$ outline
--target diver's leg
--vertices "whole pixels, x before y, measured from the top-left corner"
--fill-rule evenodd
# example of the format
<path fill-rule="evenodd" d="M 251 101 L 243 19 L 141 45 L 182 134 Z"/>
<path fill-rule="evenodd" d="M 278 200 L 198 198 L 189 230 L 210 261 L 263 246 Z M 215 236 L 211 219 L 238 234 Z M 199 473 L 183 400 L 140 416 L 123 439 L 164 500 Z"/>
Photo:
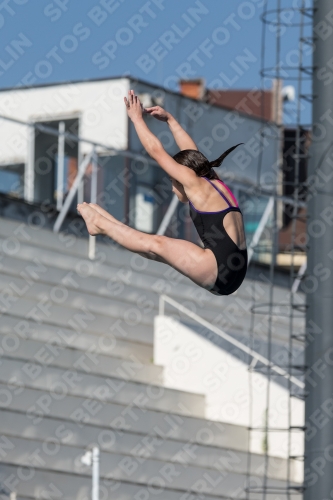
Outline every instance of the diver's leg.
<path fill-rule="evenodd" d="M 90 235 L 105 234 L 127 249 L 154 260 L 158 260 L 168 264 L 200 286 L 210 289 L 216 281 L 217 273 L 217 264 L 214 254 L 209 250 L 205 250 L 190 242 L 158 235 L 152 235 L 144 233 L 120 223 L 116 223 L 108 219 L 86 204 L 80 204 L 78 209 L 86 223 Z"/>

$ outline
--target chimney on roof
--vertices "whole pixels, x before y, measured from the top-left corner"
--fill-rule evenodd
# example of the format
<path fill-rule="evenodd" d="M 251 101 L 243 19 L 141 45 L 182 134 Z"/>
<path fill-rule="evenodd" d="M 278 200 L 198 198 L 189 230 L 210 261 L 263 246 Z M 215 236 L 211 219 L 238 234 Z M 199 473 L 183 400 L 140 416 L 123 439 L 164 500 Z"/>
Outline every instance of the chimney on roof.
<path fill-rule="evenodd" d="M 198 79 L 188 80 L 181 80 L 179 81 L 180 91 L 181 94 L 188 97 L 200 100 L 203 98 L 205 91 L 205 81 L 202 77 Z"/>

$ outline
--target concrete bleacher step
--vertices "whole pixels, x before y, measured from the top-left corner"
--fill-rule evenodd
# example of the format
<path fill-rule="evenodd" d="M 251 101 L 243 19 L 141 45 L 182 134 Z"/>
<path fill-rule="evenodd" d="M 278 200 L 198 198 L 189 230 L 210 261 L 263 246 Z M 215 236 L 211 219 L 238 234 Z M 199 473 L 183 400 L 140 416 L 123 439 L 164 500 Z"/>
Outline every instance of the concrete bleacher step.
<path fill-rule="evenodd" d="M 131 340 L 135 335 L 135 327 L 126 325 L 126 331 L 122 330 L 114 329 L 113 332 L 107 331 L 100 333 L 86 329 L 76 330 L 70 327 L 60 327 L 44 322 L 41 324 L 27 319 L 23 316 L 12 316 L 5 314 L 1 316 L 0 327 L 0 334 L 2 337 L 0 340 L 0 347 L 3 353 L 7 353 L 16 348 L 21 339 L 26 340 L 34 340 L 51 345 L 53 344 L 62 347 L 72 347 L 83 352 L 93 352 L 99 354 L 108 355 L 124 359 L 129 358 L 133 353 L 141 362 L 150 363 L 153 361 L 153 347 L 151 343 L 148 344 Z"/>
<path fill-rule="evenodd" d="M 187 491 L 191 488 L 193 492 L 210 494 L 228 497 L 233 496 L 240 484 L 244 485 L 246 481 L 246 473 L 224 465 L 222 461 L 214 467 L 201 466 L 197 464 L 184 463 L 149 457 L 135 457 L 115 452 L 111 453 L 102 451 L 100 455 L 100 474 L 102 481 L 106 479 L 144 486 L 153 478 L 159 478 L 166 490 Z M 86 474 L 90 472 L 90 468 L 81 464 L 80 459 L 86 449 L 63 444 L 55 443 L 50 440 L 46 441 L 29 440 L 24 438 L 11 436 L 6 444 L 6 462 L 17 467 L 33 467 L 40 470 L 46 469 L 69 474 Z M 283 488 L 286 484 L 279 479 L 270 478 L 267 483 L 278 488 Z M 263 479 L 258 475 L 255 480 L 262 483 Z M 211 480 L 203 481 L 205 477 Z"/>
<path fill-rule="evenodd" d="M 167 471 L 163 471 L 159 476 L 152 477 L 147 473 L 148 485 L 102 478 L 101 483 L 102 500 L 148 500 L 157 497 L 161 500 L 216 500 L 221 498 L 226 500 L 241 499 L 240 492 L 246 485 L 238 483 L 236 488 L 227 495 L 214 494 L 213 481 L 209 474 L 204 471 L 204 477 L 193 478 L 190 484 L 197 484 L 197 491 L 173 488 L 168 479 Z M 39 469 L 33 469 L 34 480 L 18 474 L 18 467 L 13 465 L 5 465 L 1 471 L 0 479 L 10 477 L 18 492 L 17 500 L 28 500 L 46 498 L 69 500 L 88 500 L 91 496 L 91 478 L 88 470 L 85 475 L 75 475 Z M 262 494 L 251 493 L 251 500 L 262 500 Z M 301 495 L 292 495 L 287 499 L 294 500 L 301 500 Z M 287 500 L 286 494 L 279 493 L 278 500 Z M 216 482 L 223 483 L 223 476 Z M 262 486 L 262 481 L 258 480 L 258 487 Z M 209 490 L 208 493 L 201 492 L 205 489 Z"/>
<path fill-rule="evenodd" d="M 56 280 L 52 283 L 39 281 L 29 285 L 23 278 L 2 273 L 1 272 L 0 277 L 0 309 L 4 313 L 11 307 L 11 303 L 16 302 L 19 297 L 32 297 L 37 300 L 44 301 L 60 305 L 64 305 L 68 308 L 79 309 L 86 307 L 97 314 L 116 316 L 117 311 L 119 311 L 118 315 L 123 314 L 132 307 L 140 308 L 143 314 L 148 318 L 152 318 L 154 314 L 155 306 L 154 302 L 148 300 L 142 293 L 140 295 L 136 290 L 136 301 L 126 303 L 117 297 L 110 297 L 94 293 L 93 289 L 87 292 L 72 288 Z"/>
<path fill-rule="evenodd" d="M 142 303 L 136 302 L 136 308 L 130 307 L 122 301 L 108 297 L 82 293 L 66 287 L 66 292 L 59 292 L 55 281 L 54 295 L 50 288 L 50 284 L 38 282 L 29 287 L 26 293 L 20 292 L 25 290 L 27 285 L 24 279 L 2 273 L 0 277 L 0 309 L 16 316 L 32 317 L 61 325 L 67 326 L 76 310 L 86 309 L 95 316 L 92 324 L 90 318 L 90 325 L 96 330 L 101 332 L 110 327 L 109 316 L 113 319 L 122 319 L 127 325 L 134 321 L 141 323 L 135 327 L 135 335 L 133 339 L 148 343 L 152 341 L 152 332 L 153 318 L 157 311 L 157 307 L 153 310 L 153 301 L 146 301 L 146 295 L 141 295 Z M 44 304 L 50 304 L 50 307 L 44 315 L 45 308 Z M 147 324 L 147 328 L 143 328 L 143 323 Z M 41 308 L 35 305 L 41 303 Z"/>
<path fill-rule="evenodd" d="M 22 298 L 32 298 L 38 303 L 39 301 L 47 305 L 52 304 L 64 307 L 70 309 L 78 310 L 85 308 L 97 315 L 101 315 L 113 317 L 118 317 L 126 315 L 135 314 L 134 309 L 141 309 L 140 321 L 145 323 L 150 324 L 154 315 L 154 304 L 150 303 L 126 304 L 123 300 L 118 300 L 115 296 L 114 298 L 96 295 L 92 292 L 88 293 L 83 293 L 65 286 L 60 283 L 56 284 L 49 283 L 37 282 L 30 286 L 21 278 L 0 273 L 0 312 L 9 312 L 13 304 Z M 141 298 L 144 299 L 141 294 Z"/>
<path fill-rule="evenodd" d="M 111 429 L 104 430 L 92 425 L 79 426 L 68 421 L 64 422 L 53 418 L 45 417 L 37 425 L 33 425 L 30 419 L 27 415 L 10 411 L 0 411 L 1 429 L 3 435 L 12 443 L 14 438 L 22 438 L 30 440 L 35 444 L 35 448 L 43 448 L 40 443 L 44 441 L 52 443 L 56 446 L 60 444 L 82 449 L 86 449 L 97 443 L 101 450 L 110 453 L 114 453 L 132 457 L 138 460 L 145 458 L 156 459 L 178 464 L 189 464 L 212 469 L 230 470 L 237 473 L 245 474 L 248 468 L 247 453 L 236 449 L 216 446 L 206 429 L 207 445 L 200 444 L 194 439 L 190 442 L 177 439 L 169 440 L 137 433 L 123 431 L 121 434 Z M 288 462 L 283 459 L 268 457 L 268 477 L 286 481 Z M 251 472 L 257 476 L 263 476 L 265 456 L 252 453 L 251 460 Z M 24 442 L 21 447 L 16 443 L 14 447 L 25 449 Z M 291 479 L 293 474 L 291 469 Z"/>
<path fill-rule="evenodd" d="M 6 313 L 19 321 L 31 320 L 41 325 L 41 323 L 69 329 L 82 333 L 89 332 L 97 335 L 112 336 L 123 338 L 136 342 L 141 342 L 145 344 L 152 345 L 153 341 L 153 322 L 142 317 L 140 311 L 122 308 L 122 314 L 112 300 L 110 304 L 110 310 L 114 311 L 114 316 L 95 313 L 88 307 L 77 308 L 73 309 L 64 305 L 56 305 L 50 301 L 37 300 L 33 297 L 28 298 L 22 297 L 10 305 Z M 143 320 L 146 319 L 147 323 Z"/>
<path fill-rule="evenodd" d="M 47 259 L 45 250 L 43 256 L 43 264 L 35 265 L 29 260 L 25 260 L 4 255 L 2 259 L 3 276 L 0 284 L 3 291 L 14 294 L 21 294 L 29 296 L 36 296 L 42 293 L 52 285 L 64 288 L 68 291 L 68 305 L 75 307 L 89 303 L 91 310 L 113 313 L 113 309 L 108 307 L 111 299 L 116 304 L 120 304 L 119 311 L 127 307 L 135 307 L 144 310 L 146 320 L 151 321 L 158 308 L 158 280 L 148 275 L 144 276 L 140 273 L 131 271 L 124 272 L 118 276 L 119 268 L 96 264 L 90 273 L 89 278 L 83 277 L 74 272 L 76 262 L 67 262 L 67 269 L 54 267 L 56 258 L 52 255 Z M 182 304 L 197 312 L 208 321 L 212 321 L 223 328 L 229 327 L 236 332 L 244 332 L 249 324 L 251 301 L 240 300 L 235 297 L 226 302 L 226 297 L 219 297 L 218 309 L 212 301 L 205 305 L 203 298 L 207 292 L 202 289 L 190 287 L 191 293 L 184 293 L 181 297 L 177 286 L 169 290 L 170 295 L 177 299 L 181 299 Z M 282 340 L 287 340 L 288 322 L 287 314 L 274 319 L 274 338 Z M 295 318 L 295 332 L 301 333 L 304 328 L 304 320 Z M 167 304 L 166 311 L 175 314 L 176 310 Z M 30 249 L 29 259 L 36 254 L 35 249 Z M 29 273 L 36 273 L 35 281 L 30 277 Z M 75 260 L 72 256 L 68 259 Z M 57 293 L 61 295 L 61 289 Z"/>
<path fill-rule="evenodd" d="M 13 240 L 12 244 L 7 243 L 6 248 L 13 248 L 15 252 L 19 252 L 21 244 L 27 244 L 50 250 L 63 256 L 74 256 L 76 263 L 80 257 L 87 261 L 88 251 L 88 241 L 85 239 L 78 238 L 73 235 L 56 234 L 44 229 L 34 226 L 11 220 L 0 218 L 0 239 L 6 239 Z M 128 269 L 144 272 L 145 275 L 161 278 L 164 272 L 160 269 L 167 271 L 168 267 L 153 261 L 148 261 L 132 253 L 119 248 L 112 244 L 99 243 L 97 246 L 98 250 L 96 265 L 103 261 L 107 264 L 113 264 L 118 269 L 124 266 Z M 187 298 L 185 291 L 189 292 L 189 299 L 193 295 L 198 288 L 189 280 L 182 276 L 178 276 L 178 280 L 175 286 L 172 287 L 172 292 L 176 292 L 179 287 L 181 290 L 181 296 Z M 207 304 L 215 304 L 219 307 L 223 298 L 214 296 L 208 292 L 201 290 L 201 295 L 200 300 Z M 247 300 L 251 299 L 252 290 L 248 287 L 244 285 L 234 296 L 229 296 L 229 300 L 236 297 L 243 298 Z M 275 300 L 280 303 L 286 302 L 286 291 L 283 287 L 275 286 Z M 259 283 L 257 291 L 264 299 L 269 289 L 269 283 L 264 281 Z M 245 278 L 245 282 L 252 285 L 252 280 Z M 299 299 L 304 301 L 304 294 L 299 294 Z M 172 278 L 168 281 L 172 286 Z"/>
<path fill-rule="evenodd" d="M 194 440 L 199 443 L 206 444 L 208 438 L 217 446 L 227 447 L 243 450 L 247 447 L 248 432 L 246 428 L 214 421 L 208 421 L 204 418 L 192 415 L 191 410 L 187 408 L 182 400 L 177 401 L 174 411 L 170 410 L 166 413 L 162 411 L 148 408 L 144 404 L 148 398 L 147 394 L 142 392 L 137 394 L 134 398 L 131 405 L 113 402 L 104 402 L 100 400 L 90 400 L 85 397 L 59 394 L 55 393 L 46 393 L 42 390 L 32 389 L 11 381 L 10 385 L 0 383 L 0 409 L 26 413 L 32 424 L 39 425 L 46 416 L 62 420 L 65 425 L 68 420 L 78 426 L 88 424 L 98 426 L 102 429 L 112 429 L 121 435 L 125 432 L 133 432 L 170 439 L 179 439 L 186 442 Z M 155 397 L 160 395 L 155 393 Z"/>
<path fill-rule="evenodd" d="M 136 401 L 137 406 L 162 411 L 179 411 L 179 404 L 184 405 L 184 413 L 194 415 L 198 417 L 204 417 L 205 411 L 205 399 L 204 395 L 169 389 L 153 383 L 149 384 L 135 381 L 135 374 L 131 380 L 112 376 L 100 376 L 87 373 L 80 368 L 73 367 L 66 371 L 62 369 L 14 359 L 2 358 L 0 365 L 0 382 L 5 384 L 8 380 L 25 388 L 33 388 L 62 397 L 66 395 L 77 396 L 87 398 L 96 405 L 112 402 L 125 405 L 129 405 Z M 137 368 L 140 372 L 140 363 Z M 139 395 L 143 395 L 140 401 Z"/>
<path fill-rule="evenodd" d="M 15 360 L 19 360 L 27 362 L 35 362 L 44 366 L 60 368 L 66 370 L 77 369 L 90 374 L 115 377 L 146 383 L 153 381 L 157 384 L 162 384 L 163 380 L 163 368 L 151 363 L 143 363 L 140 359 L 136 357 L 134 350 L 128 353 L 128 358 L 119 358 L 109 355 L 94 353 L 91 349 L 85 352 L 74 347 L 64 347 L 46 344 L 35 340 L 25 340 L 21 339 L 11 342 L 7 338 L 7 343 L 2 344 L 9 347 L 4 352 L 2 359 Z"/>
<path fill-rule="evenodd" d="M 77 291 L 96 292 L 96 294 L 105 296 L 147 307 L 151 303 L 157 309 L 159 291 L 172 292 L 179 298 L 191 301 L 199 307 L 206 305 L 209 310 L 208 292 L 190 283 L 190 287 L 173 283 L 166 279 L 162 279 L 161 275 L 157 278 L 144 271 L 135 271 L 128 266 L 126 270 L 122 270 L 119 264 L 108 265 L 86 260 L 79 260 L 72 256 L 63 255 L 58 252 L 43 249 L 43 252 L 30 245 L 22 244 L 18 252 L 13 256 L 3 255 L 1 262 L 3 272 L 10 275 L 25 276 L 25 285 L 28 280 L 32 281 L 35 275 L 35 281 L 45 282 L 51 284 L 55 279 L 57 283 L 62 283 L 68 287 Z M 123 250 L 118 250 L 118 254 L 129 253 Z M 85 278 L 88 275 L 82 276 L 82 272 L 88 273 L 89 279 Z M 163 268 L 168 269 L 166 266 L 162 265 Z M 4 242 L 0 240 L 0 245 Z"/>
<path fill-rule="evenodd" d="M 163 500 L 208 500 L 245 498 L 249 434 L 247 428 L 205 419 L 204 395 L 164 388 L 161 367 L 153 365 L 153 321 L 158 309 L 159 294 L 164 293 L 231 334 L 247 334 L 250 323 L 252 300 L 252 281 L 246 279 L 242 287 L 232 296 L 216 297 L 165 265 L 145 259 L 109 243 L 98 242 L 95 262 L 88 259 L 88 240 L 0 218 L 0 401 L 0 451 L 6 455 L 0 468 L 0 485 L 10 478 L 18 500 L 45 498 L 87 500 L 91 495 L 91 469 L 82 466 L 78 459 L 93 443 L 101 447 L 102 498 L 116 500 L 150 500 L 156 496 Z M 287 461 L 271 456 L 268 460 L 268 484 L 281 488 L 286 487 Z M 251 469 L 257 488 L 263 485 L 265 456 L 251 454 Z M 288 317 L 274 318 L 273 339 L 283 342 L 287 337 Z M 259 302 L 266 302 L 269 283 L 256 283 Z M 274 287 L 275 302 L 286 303 L 288 299 L 285 288 Z M 303 319 L 295 320 L 295 332 L 304 330 Z M 34 471 L 30 480 L 19 474 L 19 470 Z M 251 500 L 261 500 L 263 494 L 251 492 Z M 166 304 L 166 313 L 178 314 L 176 309 Z M 277 500 L 287 500 L 287 495 L 277 492 Z M 290 500 L 301 500 L 301 495 L 291 493 Z"/>

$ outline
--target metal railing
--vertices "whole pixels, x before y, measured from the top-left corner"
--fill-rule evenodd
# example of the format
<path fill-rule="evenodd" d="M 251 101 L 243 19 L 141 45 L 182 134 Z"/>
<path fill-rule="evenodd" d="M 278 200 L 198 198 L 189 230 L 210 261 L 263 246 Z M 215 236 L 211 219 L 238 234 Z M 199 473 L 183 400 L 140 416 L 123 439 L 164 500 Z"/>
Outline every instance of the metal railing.
<path fill-rule="evenodd" d="M 119 150 L 111 146 L 76 135 L 69 132 L 65 132 L 61 135 L 63 135 L 64 139 L 68 139 L 78 143 L 82 142 L 83 143 L 89 144 L 93 147 L 98 147 L 105 151 L 107 151 L 113 156 L 117 155 L 124 156 L 131 159 L 139 160 L 147 164 L 151 164 L 155 166 L 159 166 L 156 161 L 146 156 L 144 156 L 138 153 L 133 153 L 127 150 Z M 35 129 L 41 132 L 57 137 L 60 135 L 59 131 L 53 128 L 38 122 L 30 122 L 21 120 L 4 115 L 0 115 L 0 119 L 2 119 L 20 125 L 29 127 L 31 129 Z"/>
<path fill-rule="evenodd" d="M 305 384 L 287 372 L 241 342 L 237 340 L 219 328 L 188 309 L 168 296 L 163 294 L 159 298 L 159 315 L 164 316 L 165 314 L 165 303 L 168 303 L 201 325 L 214 333 L 226 341 L 252 357 L 255 362 L 252 368 L 254 367 L 257 362 L 260 362 L 288 380 L 295 385 L 303 389 L 305 388 Z"/>
<path fill-rule="evenodd" d="M 53 230 L 56 233 L 58 233 L 65 218 L 71 205 L 86 171 L 88 166 L 91 161 L 93 155 L 93 151 L 87 155 L 79 166 L 77 175 L 69 192 L 61 208 L 55 223 Z"/>
<path fill-rule="evenodd" d="M 274 198 L 272 195 L 269 199 L 264 212 L 259 223 L 257 228 L 254 234 L 251 242 L 248 249 L 248 264 L 249 264 L 251 260 L 254 253 L 254 249 L 257 245 L 264 230 L 271 214 L 274 206 Z"/>
<path fill-rule="evenodd" d="M 57 210 L 60 211 L 62 207 L 63 203 L 64 192 L 65 162 L 65 122 L 60 120 L 58 130 L 59 130 L 58 143 L 58 154 L 57 177 L 57 183 L 56 200 Z"/>
<path fill-rule="evenodd" d="M 58 233 L 65 218 L 68 212 L 85 174 L 90 163 L 92 167 L 91 176 L 91 182 L 90 203 L 96 203 L 97 199 L 97 169 L 98 167 L 96 150 L 94 146 L 91 153 L 87 155 L 79 166 L 77 175 L 69 192 L 63 204 L 59 205 L 60 212 L 59 213 L 53 228 L 54 233 Z M 96 244 L 96 237 L 89 235 L 89 252 L 88 250 L 89 259 L 93 260 L 95 258 Z"/>
<path fill-rule="evenodd" d="M 162 220 L 156 235 L 164 235 L 173 216 L 179 203 L 179 198 L 175 195 L 174 195 L 166 212 Z"/>
<path fill-rule="evenodd" d="M 302 280 L 303 279 L 307 269 L 307 261 L 305 261 L 299 269 L 297 276 L 294 281 L 292 287 L 292 293 L 296 294 L 297 291 Z"/>

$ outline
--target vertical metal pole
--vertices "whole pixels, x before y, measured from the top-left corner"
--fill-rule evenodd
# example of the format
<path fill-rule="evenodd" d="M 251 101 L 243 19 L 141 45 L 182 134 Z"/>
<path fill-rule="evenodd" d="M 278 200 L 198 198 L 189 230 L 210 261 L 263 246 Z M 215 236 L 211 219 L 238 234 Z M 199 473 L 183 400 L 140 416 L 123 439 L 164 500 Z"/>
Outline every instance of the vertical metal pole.
<path fill-rule="evenodd" d="M 28 160 L 25 168 L 24 183 L 24 197 L 27 202 L 34 202 L 34 187 L 35 165 L 35 127 L 31 124 L 29 128 L 28 135 Z"/>
<path fill-rule="evenodd" d="M 132 222 L 129 217 L 130 213 L 130 165 L 131 161 L 129 157 L 126 156 L 124 160 L 124 206 L 125 224 L 128 225 Z"/>
<path fill-rule="evenodd" d="M 83 203 L 84 199 L 84 180 L 82 180 L 80 184 L 78 189 L 77 196 L 78 204 L 79 204 Z M 83 146 L 81 141 L 79 141 L 78 144 L 78 164 L 79 166 L 82 162 L 83 158 Z M 78 135 L 80 135 L 80 129 L 78 129 Z"/>
<path fill-rule="evenodd" d="M 289 373 L 293 374 L 293 356 L 295 352 L 293 338 L 293 333 L 295 326 L 295 307 L 296 302 L 293 291 L 295 288 L 292 283 L 295 272 L 295 249 L 297 216 L 299 209 L 298 203 L 299 201 L 299 180 L 301 151 L 302 133 L 301 123 L 302 113 L 301 103 L 303 86 L 303 62 L 304 56 L 303 51 L 304 29 L 304 24 L 305 0 L 301 0 L 300 11 L 300 16 L 299 43 L 298 47 L 299 55 L 299 63 L 297 89 L 297 105 L 296 122 L 297 126 L 296 130 L 295 147 L 296 145 L 295 155 L 293 196 L 294 202 L 292 214 L 291 229 L 291 240 L 292 244 L 291 251 L 290 276 L 290 284 L 291 288 L 289 310 L 289 328 L 288 359 Z M 287 461 L 287 476 L 286 480 L 287 492 L 287 499 L 293 498 L 292 483 L 292 471 L 291 467 L 294 462 L 292 458 L 292 451 L 294 442 L 293 423 L 292 386 L 290 379 L 288 381 L 288 391 L 289 395 L 288 402 L 288 422 Z"/>
<path fill-rule="evenodd" d="M 297 276 L 294 281 L 291 290 L 293 294 L 296 294 L 299 286 L 304 275 L 306 271 L 307 267 L 307 262 L 305 261 L 299 269 Z"/>
<path fill-rule="evenodd" d="M 98 165 L 97 160 L 97 155 L 95 147 L 94 146 L 92 153 L 92 164 L 91 183 L 91 187 L 90 202 L 96 204 L 97 200 L 97 169 Z"/>
<path fill-rule="evenodd" d="M 100 456 L 100 452 L 98 447 L 93 447 L 92 452 L 92 500 L 99 500 L 99 468 Z"/>
<path fill-rule="evenodd" d="M 157 235 L 164 235 L 167 228 L 175 211 L 177 207 L 179 202 L 178 197 L 174 195 L 160 225 L 157 232 Z"/>
<path fill-rule="evenodd" d="M 333 155 L 333 79 L 324 77 L 332 64 L 333 54 L 332 0 L 314 0 L 313 36 L 315 45 L 313 57 L 313 91 L 314 95 L 313 108 L 313 132 L 308 175 L 311 185 L 308 192 L 307 208 L 308 220 L 307 230 L 308 240 L 308 252 L 307 275 L 303 283 L 303 288 L 306 292 L 307 302 L 306 325 L 306 366 L 311 376 L 306 377 L 305 419 L 307 428 L 305 439 L 305 489 L 304 500 L 320 500 L 332 498 L 333 485 L 332 462 L 333 434 L 333 422 L 332 413 L 326 410 L 332 402 L 333 378 L 333 278 L 332 253 L 333 231 L 332 219 L 333 185 L 332 163 Z M 324 277 L 318 275 L 318 269 L 327 270 Z"/>
<path fill-rule="evenodd" d="M 273 211 L 274 205 L 274 198 L 272 195 L 268 200 L 268 202 L 266 206 L 263 214 L 256 230 L 252 238 L 252 240 L 248 248 L 248 264 L 249 264 L 251 260 L 254 253 L 254 249 L 257 245 L 258 244 L 263 231 L 268 221 L 272 211 Z"/>
<path fill-rule="evenodd" d="M 60 120 L 58 128 L 59 132 L 58 141 L 58 154 L 57 177 L 57 201 L 56 199 L 57 210 L 60 211 L 62 207 L 63 203 L 64 191 L 64 174 L 65 142 L 65 135 L 64 137 L 65 129 L 65 122 Z"/>
<path fill-rule="evenodd" d="M 59 232 L 62 224 L 67 214 L 71 204 L 74 198 L 78 188 L 83 178 L 90 161 L 91 161 L 91 153 L 84 158 L 83 162 L 79 166 L 77 175 L 71 188 L 68 194 L 61 210 L 58 216 L 54 225 L 53 232 L 58 233 Z"/>
<path fill-rule="evenodd" d="M 98 169 L 96 149 L 94 147 L 92 154 L 92 162 L 91 183 L 91 187 L 90 202 L 92 203 L 96 203 L 97 201 L 97 169 Z M 90 235 L 89 238 L 89 259 L 93 260 L 95 259 L 96 247 L 96 237 Z"/>

